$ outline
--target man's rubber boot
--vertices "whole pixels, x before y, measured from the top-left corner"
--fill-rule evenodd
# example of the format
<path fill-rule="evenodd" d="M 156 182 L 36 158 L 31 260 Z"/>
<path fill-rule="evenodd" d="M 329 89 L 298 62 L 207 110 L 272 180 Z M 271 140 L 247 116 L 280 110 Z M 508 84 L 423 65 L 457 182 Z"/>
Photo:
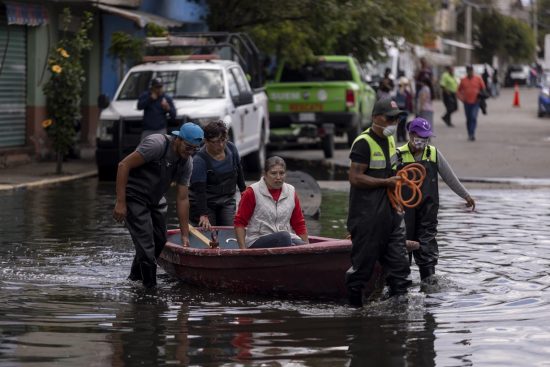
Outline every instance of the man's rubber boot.
<path fill-rule="evenodd" d="M 425 267 L 419 268 L 420 275 L 421 281 L 423 281 L 427 278 L 435 274 L 435 267 L 431 266 L 429 267 Z"/>
<path fill-rule="evenodd" d="M 149 289 L 154 287 L 157 285 L 156 280 L 156 264 L 152 266 L 148 264 L 142 263 L 141 265 L 140 263 L 141 272 L 143 279 L 142 279 L 144 287 Z"/>
<path fill-rule="evenodd" d="M 363 306 L 363 299 L 362 290 L 358 288 L 349 288 L 348 291 L 348 302 L 350 306 L 355 308 L 359 308 Z"/>
<path fill-rule="evenodd" d="M 140 267 L 135 257 L 132 263 L 131 270 L 130 274 L 127 279 L 133 281 L 143 280 Z"/>

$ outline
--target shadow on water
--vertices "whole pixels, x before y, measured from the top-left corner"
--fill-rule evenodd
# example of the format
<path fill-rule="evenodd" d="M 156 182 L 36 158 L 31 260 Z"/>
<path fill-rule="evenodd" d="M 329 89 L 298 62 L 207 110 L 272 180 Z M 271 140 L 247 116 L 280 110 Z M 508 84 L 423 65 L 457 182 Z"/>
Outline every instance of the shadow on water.
<path fill-rule="evenodd" d="M 416 267 L 412 268 L 413 286 L 406 305 L 395 305 L 388 301 L 377 301 L 358 311 L 341 304 L 272 299 L 233 295 L 190 287 L 175 281 L 161 271 L 156 291 L 146 291 L 126 279 L 132 258 L 133 246 L 126 229 L 110 220 L 115 193 L 113 184 L 100 184 L 91 179 L 35 190 L 0 193 L 2 208 L 0 212 L 0 365 L 15 366 L 54 365 L 59 366 L 102 365 L 125 366 L 141 365 L 328 366 L 471 366 L 487 366 L 542 365 L 548 361 L 550 333 L 548 323 L 550 247 L 550 190 L 479 190 L 472 192 L 478 202 L 478 211 L 470 214 L 452 193 L 442 189 L 439 230 L 440 262 L 438 270 L 442 286 L 422 292 Z M 323 195 L 320 221 L 307 220 L 311 233 L 340 237 L 344 235 L 348 194 L 326 191 Z M 175 211 L 171 205 L 168 222 L 171 227 L 178 226 Z"/>

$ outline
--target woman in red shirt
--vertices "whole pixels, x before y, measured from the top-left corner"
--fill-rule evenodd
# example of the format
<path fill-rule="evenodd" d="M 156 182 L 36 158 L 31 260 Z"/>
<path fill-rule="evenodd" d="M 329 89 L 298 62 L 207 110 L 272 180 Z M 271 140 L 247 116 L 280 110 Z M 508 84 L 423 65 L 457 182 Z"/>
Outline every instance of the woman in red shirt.
<path fill-rule="evenodd" d="M 237 213 L 234 220 L 234 224 L 237 241 L 241 249 L 248 248 L 261 248 L 290 246 L 308 243 L 308 235 L 305 221 L 298 197 L 293 186 L 284 182 L 286 173 L 286 164 L 283 159 L 277 156 L 273 156 L 266 160 L 265 169 L 261 179 L 247 188 L 242 195 Z"/>

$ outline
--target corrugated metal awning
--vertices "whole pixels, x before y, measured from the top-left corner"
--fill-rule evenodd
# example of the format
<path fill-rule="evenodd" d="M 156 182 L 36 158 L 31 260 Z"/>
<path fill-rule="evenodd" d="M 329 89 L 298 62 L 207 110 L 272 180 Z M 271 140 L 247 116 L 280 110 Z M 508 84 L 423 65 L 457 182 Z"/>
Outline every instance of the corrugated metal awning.
<path fill-rule="evenodd" d="M 455 47 L 460 48 L 472 50 L 474 49 L 474 46 L 470 44 L 465 43 L 449 39 L 442 38 L 442 43 Z"/>
<path fill-rule="evenodd" d="M 125 9 L 112 6 L 105 5 L 99 4 L 94 5 L 103 11 L 129 19 L 133 21 L 137 24 L 143 29 L 148 23 L 154 23 L 158 25 L 166 28 L 175 27 L 179 27 L 183 26 L 183 22 L 178 21 L 163 17 L 157 15 L 142 11 Z"/>
<path fill-rule="evenodd" d="M 48 23 L 48 13 L 46 7 L 40 4 L 25 3 L 21 3 L 8 1 L 4 1 L 7 12 L 7 21 L 8 25 L 14 25 L 37 26 Z"/>

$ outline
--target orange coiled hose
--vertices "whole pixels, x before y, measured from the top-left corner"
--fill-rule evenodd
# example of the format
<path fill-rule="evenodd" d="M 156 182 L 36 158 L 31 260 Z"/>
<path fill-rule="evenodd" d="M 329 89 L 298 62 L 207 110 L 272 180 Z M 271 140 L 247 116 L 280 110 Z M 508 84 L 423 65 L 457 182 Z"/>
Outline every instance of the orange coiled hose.
<path fill-rule="evenodd" d="M 387 191 L 392 207 L 396 210 L 401 213 L 403 212 L 403 207 L 412 208 L 416 207 L 421 203 L 422 197 L 421 187 L 426 175 L 426 169 L 422 164 L 416 163 L 412 163 L 399 170 L 396 175 L 402 178 L 397 182 L 395 188 L 393 189 L 388 188 Z M 412 195 L 407 199 L 403 198 L 402 193 L 402 186 L 405 185 L 411 189 Z"/>

